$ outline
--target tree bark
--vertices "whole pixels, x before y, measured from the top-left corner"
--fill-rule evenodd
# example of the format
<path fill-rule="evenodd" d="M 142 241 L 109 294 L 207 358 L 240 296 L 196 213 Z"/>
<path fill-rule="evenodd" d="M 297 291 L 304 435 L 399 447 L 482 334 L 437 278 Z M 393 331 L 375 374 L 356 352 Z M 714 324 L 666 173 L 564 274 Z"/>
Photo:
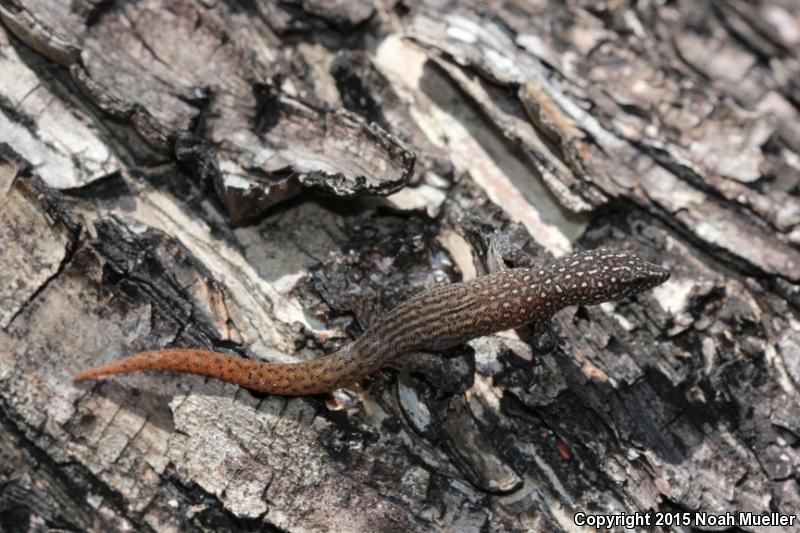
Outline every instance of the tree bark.
<path fill-rule="evenodd" d="M 574 531 L 576 514 L 692 513 L 691 524 L 666 523 L 653 531 L 702 529 L 694 513 L 795 513 L 800 506 L 800 116 L 800 14 L 793 0 L 705 2 L 478 2 L 258 0 L 247 2 L 0 1 L 0 517 L 0 530 Z M 545 356 L 532 351 L 528 329 L 479 338 L 441 358 L 388 370 L 330 396 L 284 399 L 189 375 L 146 373 L 77 386 L 71 374 L 143 349 L 196 346 L 275 362 L 320 357 L 351 341 L 383 312 L 424 288 L 487 273 L 508 249 L 537 261 L 599 246 L 635 249 L 673 271 L 667 284 L 623 302 L 563 311 L 557 315 L 558 348 Z M 797 527 L 739 528 L 746 531 L 800 531 Z"/>

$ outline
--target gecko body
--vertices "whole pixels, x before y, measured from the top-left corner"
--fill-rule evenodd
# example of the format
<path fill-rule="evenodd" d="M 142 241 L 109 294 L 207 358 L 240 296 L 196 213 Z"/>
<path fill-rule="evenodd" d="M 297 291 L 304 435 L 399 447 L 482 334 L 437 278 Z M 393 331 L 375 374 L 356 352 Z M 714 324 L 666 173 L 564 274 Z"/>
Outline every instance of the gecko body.
<path fill-rule="evenodd" d="M 170 349 L 138 353 L 126 358 L 76 374 L 73 379 L 79 381 L 143 370 L 168 370 L 207 376 L 255 390 L 277 395 L 293 396 L 318 394 L 331 391 L 357 381 L 375 372 L 392 360 L 402 355 L 422 351 L 442 351 L 475 338 L 526 324 L 545 322 L 558 310 L 571 305 L 590 305 L 623 298 L 659 285 L 669 278 L 669 271 L 628 252 L 599 249 L 574 254 L 549 265 L 538 268 L 513 268 L 463 282 L 437 287 L 420 293 L 388 312 L 353 342 L 335 353 L 313 360 L 289 364 L 264 362 L 198 349 Z"/>

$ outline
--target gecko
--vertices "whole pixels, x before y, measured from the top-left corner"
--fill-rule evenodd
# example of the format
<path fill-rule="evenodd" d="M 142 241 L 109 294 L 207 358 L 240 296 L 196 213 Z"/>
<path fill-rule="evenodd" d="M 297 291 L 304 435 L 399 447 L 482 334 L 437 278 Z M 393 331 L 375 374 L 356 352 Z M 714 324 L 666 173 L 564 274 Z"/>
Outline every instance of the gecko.
<path fill-rule="evenodd" d="M 144 370 L 165 370 L 206 376 L 272 395 L 301 396 L 326 393 L 359 381 L 401 356 L 421 351 L 440 352 L 479 337 L 529 324 L 544 324 L 560 309 L 573 305 L 590 305 L 622 299 L 657 286 L 669 279 L 670 271 L 629 252 L 603 249 L 575 253 L 545 266 L 507 269 L 466 281 L 436 287 L 417 294 L 379 318 L 357 339 L 334 353 L 312 360 L 293 363 L 271 363 L 201 349 L 175 348 L 140 352 L 119 360 L 80 372 L 72 377 L 76 382 Z"/>

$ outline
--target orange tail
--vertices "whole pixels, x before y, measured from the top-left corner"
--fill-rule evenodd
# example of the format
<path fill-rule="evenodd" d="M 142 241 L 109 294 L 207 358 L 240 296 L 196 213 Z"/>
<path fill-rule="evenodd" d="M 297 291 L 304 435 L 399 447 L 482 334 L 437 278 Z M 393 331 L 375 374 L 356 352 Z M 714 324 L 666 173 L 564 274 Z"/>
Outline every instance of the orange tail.
<path fill-rule="evenodd" d="M 170 349 L 137 353 L 126 358 L 73 375 L 74 382 L 96 379 L 105 376 L 144 370 L 166 370 L 207 376 L 255 390 L 277 395 L 294 396 L 311 395 L 329 392 L 360 379 L 363 373 L 352 367 L 354 361 L 347 348 L 333 354 L 311 361 L 287 364 L 262 362 L 200 349 Z"/>

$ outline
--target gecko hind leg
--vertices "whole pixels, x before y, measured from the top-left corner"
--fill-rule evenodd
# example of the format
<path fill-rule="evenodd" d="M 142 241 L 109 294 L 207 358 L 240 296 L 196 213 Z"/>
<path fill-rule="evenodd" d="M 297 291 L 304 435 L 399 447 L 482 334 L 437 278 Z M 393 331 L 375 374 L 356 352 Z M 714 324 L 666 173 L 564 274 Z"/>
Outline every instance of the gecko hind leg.
<path fill-rule="evenodd" d="M 461 347 L 457 347 L 442 354 L 438 353 L 422 351 L 410 353 L 389 362 L 387 366 L 398 371 L 421 375 L 437 390 L 443 393 L 455 393 L 462 392 L 473 385 L 475 365 L 474 353 Z"/>

